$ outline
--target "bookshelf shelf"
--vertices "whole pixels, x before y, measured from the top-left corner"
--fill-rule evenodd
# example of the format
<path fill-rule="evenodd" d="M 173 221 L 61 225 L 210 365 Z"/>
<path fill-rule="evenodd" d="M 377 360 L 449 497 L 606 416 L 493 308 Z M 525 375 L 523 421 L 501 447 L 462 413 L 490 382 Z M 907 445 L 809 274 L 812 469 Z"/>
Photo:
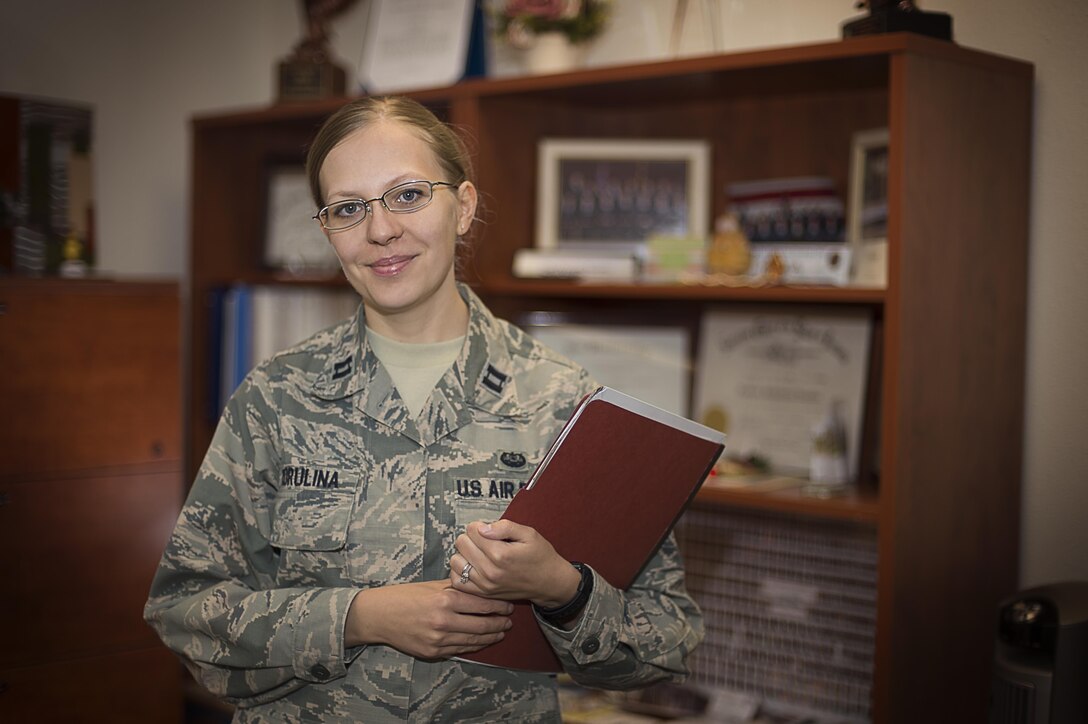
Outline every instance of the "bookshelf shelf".
<path fill-rule="evenodd" d="M 856 488 L 824 498 L 807 494 L 796 487 L 785 490 L 766 491 L 716 487 L 711 481 L 698 492 L 697 500 L 701 503 L 733 508 L 768 511 L 786 514 L 794 514 L 824 519 L 843 520 L 875 525 L 879 522 L 879 498 L 874 491 Z"/>
<path fill-rule="evenodd" d="M 241 284 L 258 286 L 262 285 L 292 287 L 317 287 L 333 289 L 348 288 L 348 283 L 339 271 L 333 274 L 316 273 L 312 274 L 293 274 L 289 272 L 264 269 L 248 270 L 209 277 L 206 281 L 209 286 L 220 287 L 228 287 Z"/>
<path fill-rule="evenodd" d="M 872 408 L 867 416 L 874 471 L 855 494 L 821 501 L 797 493 L 704 489 L 698 500 L 726 514 L 798 516 L 831 524 L 858 523 L 874 536 L 877 561 L 871 719 L 881 724 L 927 721 L 936 706 L 950 722 L 985 719 L 995 606 L 1018 585 L 1019 524 L 1033 69 L 1030 64 L 915 35 L 891 34 L 811 45 L 594 69 L 548 76 L 473 81 L 410 93 L 467 134 L 486 211 L 465 277 L 499 316 L 516 321 L 528 312 L 551 311 L 640 323 L 644 320 L 683 326 L 696 334 L 704 312 L 734 305 L 867 308 L 875 321 Z M 641 284 L 621 285 L 519 280 L 510 273 L 516 250 L 532 245 L 536 196 L 536 152 L 543 138 L 698 139 L 711 143 L 711 218 L 725 210 L 727 184 L 747 179 L 821 175 L 848 189 L 851 140 L 858 131 L 889 128 L 888 288 L 771 287 L 747 288 Z M 213 321 L 208 300 L 216 288 L 238 281 L 265 284 L 337 286 L 344 282 L 286 279 L 261 265 L 265 170 L 271 161 L 302 160 L 305 147 L 323 119 L 345 99 L 201 115 L 193 121 L 192 224 L 188 360 L 190 409 L 200 410 L 212 381 L 206 367 Z M 190 412 L 187 424 L 187 473 L 192 476 L 211 438 L 215 420 Z"/>
<path fill-rule="evenodd" d="M 811 304 L 854 304 L 880 306 L 884 303 L 885 290 L 873 288 L 780 286 L 748 287 L 733 287 L 692 284 L 587 284 L 558 281 L 516 280 L 493 280 L 477 287 L 479 293 L 486 296 L 599 299 L 650 299 L 662 301 L 737 302 L 793 302 Z"/>

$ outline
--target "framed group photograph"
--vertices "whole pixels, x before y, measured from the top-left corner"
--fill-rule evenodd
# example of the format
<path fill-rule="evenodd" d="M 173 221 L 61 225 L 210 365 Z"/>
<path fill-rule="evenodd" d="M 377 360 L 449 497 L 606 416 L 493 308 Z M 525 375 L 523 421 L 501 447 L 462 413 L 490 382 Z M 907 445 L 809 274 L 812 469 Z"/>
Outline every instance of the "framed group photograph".
<path fill-rule="evenodd" d="M 664 140 L 546 139 L 539 145 L 536 247 L 544 249 L 577 248 L 645 255 L 648 239 L 657 236 L 684 237 L 704 237 L 708 229 L 710 144 L 700 141 Z"/>
<path fill-rule="evenodd" d="M 852 251 L 853 263 L 852 283 L 859 285 L 884 287 L 887 282 L 887 248 L 889 135 L 887 127 L 859 132 L 853 137 L 850 177 L 850 195 L 848 207 L 847 236 Z"/>

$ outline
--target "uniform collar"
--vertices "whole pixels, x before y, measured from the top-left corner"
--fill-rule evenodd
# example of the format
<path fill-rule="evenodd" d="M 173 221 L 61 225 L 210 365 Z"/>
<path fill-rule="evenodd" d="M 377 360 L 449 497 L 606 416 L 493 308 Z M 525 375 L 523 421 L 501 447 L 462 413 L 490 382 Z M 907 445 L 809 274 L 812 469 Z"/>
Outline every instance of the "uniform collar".
<path fill-rule="evenodd" d="M 361 303 L 357 309 L 353 322 L 342 324 L 336 328 L 339 333 L 331 341 L 317 375 L 312 384 L 312 390 L 317 397 L 327 400 L 341 399 L 359 392 L 366 378 L 360 373 L 364 317 L 364 309 Z"/>
<path fill-rule="evenodd" d="M 459 420 L 464 420 L 472 407 L 502 416 L 518 416 L 526 413 L 518 397 L 513 357 L 506 325 L 496 318 L 473 291 L 460 282 L 457 289 L 469 307 L 469 322 L 465 345 L 451 370 L 437 385 L 448 414 Z M 360 304 L 353 323 L 340 325 L 312 386 L 314 394 L 321 399 L 332 400 L 363 393 L 366 399 L 360 402 L 364 410 L 373 411 L 385 405 L 392 393 L 392 381 L 370 349 L 365 335 L 365 308 Z M 452 418 L 449 423 L 459 426 Z"/>
<path fill-rule="evenodd" d="M 519 399 L 515 371 L 515 362 L 511 349 L 506 324 L 496 318 L 473 291 L 466 286 L 460 284 L 458 288 L 469 307 L 469 326 L 465 347 L 455 364 L 454 371 L 461 389 L 462 398 L 466 404 L 501 416 L 517 416 L 525 412 Z"/>

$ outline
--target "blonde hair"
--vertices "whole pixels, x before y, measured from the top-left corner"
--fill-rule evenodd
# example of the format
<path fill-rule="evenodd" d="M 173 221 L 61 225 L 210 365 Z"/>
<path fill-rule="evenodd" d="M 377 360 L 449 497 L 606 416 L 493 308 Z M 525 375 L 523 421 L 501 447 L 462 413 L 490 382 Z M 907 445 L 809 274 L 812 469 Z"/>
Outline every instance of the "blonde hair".
<path fill-rule="evenodd" d="M 306 171 L 313 200 L 319 209 L 326 205 L 320 184 L 320 170 L 327 156 L 333 148 L 350 135 L 384 119 L 404 124 L 431 148 L 439 164 L 448 176 L 447 182 L 457 184 L 467 181 L 474 182 L 471 160 L 468 150 L 461 138 L 431 111 L 415 100 L 403 97 L 364 97 L 346 104 L 330 116 L 320 128 L 308 150 L 306 162 Z"/>

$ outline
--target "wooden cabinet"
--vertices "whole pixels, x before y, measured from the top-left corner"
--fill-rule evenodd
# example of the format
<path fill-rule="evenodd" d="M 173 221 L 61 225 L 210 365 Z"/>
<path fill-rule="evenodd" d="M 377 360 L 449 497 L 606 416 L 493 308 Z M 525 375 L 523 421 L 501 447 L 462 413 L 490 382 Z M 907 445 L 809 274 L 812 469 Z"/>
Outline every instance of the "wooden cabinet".
<path fill-rule="evenodd" d="M 410 94 L 468 133 L 475 157 L 486 217 L 466 276 L 497 313 L 510 319 L 527 310 L 574 310 L 662 318 L 696 329 L 704 311 L 744 303 L 865 308 L 875 320 L 874 411 L 869 427 L 876 463 L 850 496 L 820 500 L 793 493 L 705 492 L 700 503 L 725 510 L 855 523 L 875 531 L 877 554 L 875 648 L 871 717 L 878 722 L 982 721 L 986 712 L 996 603 L 1017 586 L 1033 67 L 1028 64 L 921 37 L 894 34 L 823 44 L 582 71 L 570 74 L 469 82 Z M 712 148 L 712 215 L 724 210 L 727 183 L 756 178 L 825 175 L 846 191 L 852 135 L 876 127 L 890 128 L 889 263 L 887 289 L 799 287 L 732 288 L 667 285 L 590 285 L 514 279 L 510 270 L 514 251 L 533 244 L 537 145 L 544 137 L 674 138 L 707 140 Z M 193 124 L 191 368 L 188 473 L 192 474 L 210 439 L 216 416 L 203 410 L 209 394 L 210 292 L 237 282 L 293 283 L 262 265 L 263 171 L 272 161 L 302 160 L 307 141 L 343 99 L 196 118 Z"/>
<path fill-rule="evenodd" d="M 0 623 L 4 645 L 0 649 L 0 719 L 7 721 L 63 722 L 177 722 L 181 716 L 181 667 L 141 618 L 153 574 L 182 502 L 181 451 L 180 301 L 175 283 L 125 283 L 91 280 L 2 279 L 0 285 L 0 409 L 4 410 L 0 440 L 0 576 L 6 592 L 0 599 Z"/>

